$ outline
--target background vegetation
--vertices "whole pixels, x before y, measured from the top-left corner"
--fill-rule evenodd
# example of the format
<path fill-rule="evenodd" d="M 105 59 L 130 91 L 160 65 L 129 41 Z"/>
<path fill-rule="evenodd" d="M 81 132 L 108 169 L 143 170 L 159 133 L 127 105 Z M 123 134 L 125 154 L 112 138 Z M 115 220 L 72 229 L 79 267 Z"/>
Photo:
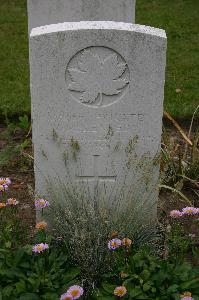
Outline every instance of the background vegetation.
<path fill-rule="evenodd" d="M 199 53 L 198 49 L 199 43 L 198 35 L 199 21 L 199 9 L 198 0 L 137 0 L 136 15 L 136 23 L 148 25 L 165 29 L 168 36 L 168 52 L 165 93 L 165 109 L 174 116 L 189 117 L 193 114 L 199 100 L 199 90 L 197 87 L 197 82 L 199 70 Z M 26 9 L 26 0 L 0 0 L 0 38 L 1 42 L 0 53 L 0 59 L 1 63 L 0 72 L 0 118 L 3 120 L 6 114 L 10 117 L 22 115 L 24 113 L 30 113 L 29 77 L 28 58 L 27 16 Z"/>

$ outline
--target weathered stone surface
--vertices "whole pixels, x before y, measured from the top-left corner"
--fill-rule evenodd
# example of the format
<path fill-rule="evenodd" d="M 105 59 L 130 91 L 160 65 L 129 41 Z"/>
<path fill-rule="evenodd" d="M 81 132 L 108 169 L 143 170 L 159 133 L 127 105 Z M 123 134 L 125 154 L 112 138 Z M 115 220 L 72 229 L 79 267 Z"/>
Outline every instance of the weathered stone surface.
<path fill-rule="evenodd" d="M 32 28 L 40 26 L 65 22 L 93 21 L 113 21 L 133 23 L 135 22 L 135 0 L 28 0 L 29 31 L 30 32 Z"/>
<path fill-rule="evenodd" d="M 77 23 L 65 23 L 37 28 L 33 29 L 30 38 L 31 83 L 32 105 L 33 136 L 35 163 L 36 193 L 42 196 L 46 194 L 46 178 L 59 179 L 66 184 L 71 184 L 75 186 L 89 186 L 89 191 L 97 186 L 99 191 L 105 195 L 105 200 L 110 203 L 122 195 L 126 207 L 131 203 L 140 207 L 150 209 L 150 218 L 154 217 L 156 210 L 156 203 L 158 195 L 157 185 L 159 174 L 159 165 L 157 159 L 160 147 L 162 120 L 164 87 L 166 54 L 166 36 L 163 30 L 132 24 L 112 22 L 81 22 Z"/>

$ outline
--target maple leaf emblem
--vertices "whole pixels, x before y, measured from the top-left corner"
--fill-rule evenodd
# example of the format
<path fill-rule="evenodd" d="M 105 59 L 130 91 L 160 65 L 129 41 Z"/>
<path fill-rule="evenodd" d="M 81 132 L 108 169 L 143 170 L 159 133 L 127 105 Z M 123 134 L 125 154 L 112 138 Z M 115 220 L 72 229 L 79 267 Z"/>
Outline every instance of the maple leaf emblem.
<path fill-rule="evenodd" d="M 72 91 L 82 92 L 80 100 L 82 103 L 86 103 L 91 104 L 95 102 L 100 95 L 100 99 L 98 105 L 102 105 L 103 99 L 103 94 L 108 96 L 111 95 L 115 95 L 120 94 L 122 90 L 129 82 L 125 79 L 121 78 L 125 71 L 127 67 L 125 63 L 118 63 L 117 53 L 110 54 L 107 58 L 103 59 L 97 54 L 92 53 L 90 50 L 85 51 L 81 54 L 81 59 L 76 68 L 71 68 L 68 70 L 71 80 L 68 88 Z"/>

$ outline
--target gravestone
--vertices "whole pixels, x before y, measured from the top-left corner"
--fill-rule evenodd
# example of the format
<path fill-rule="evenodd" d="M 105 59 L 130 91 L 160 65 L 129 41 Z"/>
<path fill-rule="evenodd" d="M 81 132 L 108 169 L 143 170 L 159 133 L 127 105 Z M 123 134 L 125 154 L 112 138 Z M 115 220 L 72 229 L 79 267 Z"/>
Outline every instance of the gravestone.
<path fill-rule="evenodd" d="M 135 23 L 135 0 L 28 0 L 28 9 L 29 29 L 29 33 L 32 28 L 41 26 L 46 25 L 67 22 L 92 21 L 113 21 Z"/>
<path fill-rule="evenodd" d="M 83 186 L 93 190 L 97 187 L 107 203 L 114 203 L 122 194 L 124 207 L 129 204 L 150 210 L 150 219 L 156 215 L 156 205 L 158 197 L 158 186 L 159 168 L 158 157 L 160 149 L 163 106 L 166 54 L 166 36 L 163 30 L 140 25 L 108 21 L 90 22 L 62 23 L 32 29 L 30 37 L 31 96 L 32 102 L 33 135 L 35 166 L 36 194 L 41 196 L 46 195 L 46 177 L 55 182 L 57 178 L 66 185 L 71 184 L 78 187 Z"/>

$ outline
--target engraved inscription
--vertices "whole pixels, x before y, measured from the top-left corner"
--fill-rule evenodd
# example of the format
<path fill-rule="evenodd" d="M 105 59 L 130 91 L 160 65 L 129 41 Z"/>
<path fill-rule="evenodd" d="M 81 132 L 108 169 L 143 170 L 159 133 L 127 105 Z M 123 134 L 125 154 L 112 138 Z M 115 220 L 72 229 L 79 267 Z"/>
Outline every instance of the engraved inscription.
<path fill-rule="evenodd" d="M 93 175 L 89 176 L 84 176 L 86 175 L 81 176 L 77 176 L 77 181 L 91 181 L 96 183 L 99 182 L 115 182 L 116 180 L 116 176 L 109 175 L 105 176 L 100 175 L 98 170 L 97 167 L 97 162 L 100 157 L 100 155 L 93 155 Z"/>
<path fill-rule="evenodd" d="M 79 52 L 72 58 L 67 67 L 66 73 L 66 77 L 68 88 L 76 99 L 83 104 L 90 105 L 97 107 L 107 106 L 121 99 L 128 87 L 129 83 L 129 71 L 126 63 L 122 57 L 112 49 L 101 47 L 89 47 Z"/>
<path fill-rule="evenodd" d="M 94 112 L 91 117 L 89 114 L 82 115 L 81 113 L 65 114 L 65 116 L 62 120 L 57 127 L 62 132 L 64 128 L 64 134 L 67 127 L 67 135 L 72 136 L 79 134 L 78 139 L 81 139 L 81 135 L 87 135 L 93 138 L 94 138 L 97 133 L 101 138 L 107 134 L 107 126 L 110 125 L 113 129 L 115 133 L 119 133 L 134 134 L 134 129 L 138 130 L 144 126 L 143 123 L 145 119 L 145 115 L 142 113 L 109 113 L 111 112 L 96 113 Z M 78 123 L 77 121 L 78 118 Z M 89 123 L 88 121 L 89 118 Z"/>

